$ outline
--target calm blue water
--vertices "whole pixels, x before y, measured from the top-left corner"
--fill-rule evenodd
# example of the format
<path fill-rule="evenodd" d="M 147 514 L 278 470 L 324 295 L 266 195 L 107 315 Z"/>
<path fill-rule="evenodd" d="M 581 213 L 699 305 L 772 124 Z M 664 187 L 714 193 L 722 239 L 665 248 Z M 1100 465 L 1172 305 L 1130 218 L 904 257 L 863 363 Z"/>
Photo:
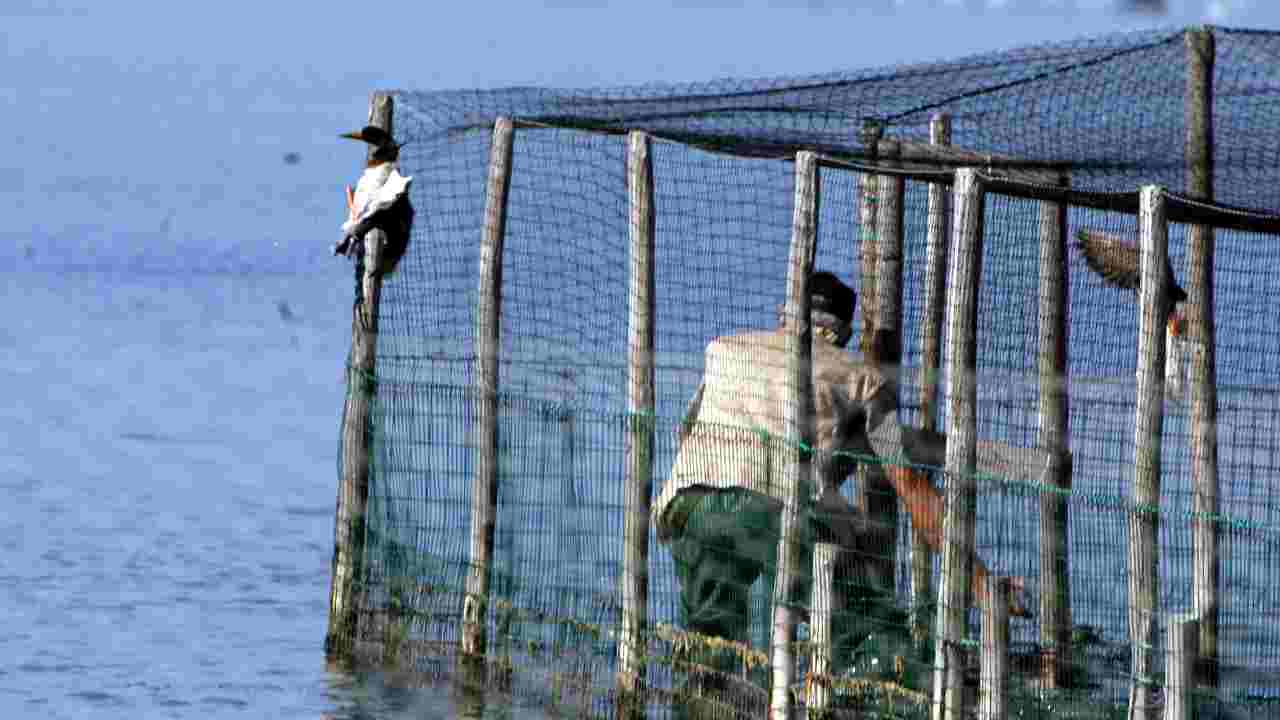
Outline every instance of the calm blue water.
<path fill-rule="evenodd" d="M 326 672 L 323 652 L 333 525 L 336 445 L 343 396 L 342 369 L 349 340 L 350 270 L 336 258 L 313 273 L 281 275 L 154 273 L 107 271 L 0 271 L 0 300 L 6 308 L 0 331 L 0 498 L 0 718 L 347 718 L 454 717 L 456 708 L 445 691 L 383 689 L 381 679 Z"/>
<path fill-rule="evenodd" d="M 0 327 L 0 496 L 5 500 L 0 544 L 0 718 L 348 718 L 455 717 L 462 709 L 447 690 L 388 688 L 384 678 L 328 671 L 323 656 L 336 478 L 336 459 L 352 288 L 349 264 L 326 257 L 303 272 L 275 273 L 98 269 L 0 270 L 0 298 L 7 309 Z M 1264 544 L 1249 538 L 1224 568 L 1228 597 L 1222 633 L 1237 663 L 1274 668 L 1275 565 Z M 1075 526 L 1078 620 L 1122 632 L 1123 600 L 1093 597 L 1089 587 L 1122 588 L 1123 554 L 1089 545 L 1101 536 L 1122 537 L 1122 522 L 1099 531 L 1092 515 L 1077 514 Z M 1271 452 L 1241 433 L 1275 425 L 1275 415 L 1223 413 L 1224 466 L 1274 467 L 1273 461 L 1244 463 L 1241 454 Z M 1227 493 L 1231 511 L 1269 525 L 1274 521 L 1270 478 L 1250 478 Z M 978 539 L 999 567 L 1019 571 L 1021 549 L 1002 557 L 1000 537 L 1034 534 L 1009 523 L 985 523 Z M 1235 677 L 1236 684 L 1272 686 L 1276 676 Z M 1189 559 L 1169 557 L 1170 578 L 1185 574 Z M 1185 433 L 1185 418 L 1175 411 L 1167 421 L 1174 435 Z M 1117 411 L 1114 432 L 1129 433 L 1131 415 Z M 1109 481 L 1084 474 L 1077 481 L 1108 489 Z"/>

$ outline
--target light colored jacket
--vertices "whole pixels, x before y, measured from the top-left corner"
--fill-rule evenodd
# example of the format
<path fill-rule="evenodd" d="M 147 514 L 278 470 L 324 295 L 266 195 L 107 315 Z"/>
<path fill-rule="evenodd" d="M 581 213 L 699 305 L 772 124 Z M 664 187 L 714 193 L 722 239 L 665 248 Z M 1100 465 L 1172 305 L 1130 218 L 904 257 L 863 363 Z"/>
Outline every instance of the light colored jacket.
<path fill-rule="evenodd" d="M 704 376 L 681 426 L 677 456 L 666 484 L 652 506 L 653 518 L 659 540 L 669 540 L 673 531 L 665 510 L 678 493 L 692 487 L 748 489 L 785 503 L 786 492 L 771 444 L 799 441 L 794 428 L 785 427 L 783 413 L 786 390 L 786 333 L 780 330 L 746 332 L 713 340 L 706 349 Z M 849 459 L 831 458 L 831 452 L 842 451 L 861 455 L 872 453 L 866 434 L 868 416 L 875 423 L 896 404 L 887 376 L 824 340 L 813 340 L 814 444 L 814 476 L 820 487 L 800 489 L 807 498 L 832 494 L 854 469 Z"/>

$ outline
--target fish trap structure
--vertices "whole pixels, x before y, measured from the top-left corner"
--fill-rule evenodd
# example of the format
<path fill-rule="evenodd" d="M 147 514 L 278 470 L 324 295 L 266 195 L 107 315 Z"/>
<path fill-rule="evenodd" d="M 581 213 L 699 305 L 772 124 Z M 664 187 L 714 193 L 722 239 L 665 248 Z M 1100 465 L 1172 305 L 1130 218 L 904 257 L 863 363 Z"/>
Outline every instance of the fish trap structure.
<path fill-rule="evenodd" d="M 1271 717 L 1280 710 L 1280 388 L 1280 35 L 1221 27 L 1110 36 L 923 65 L 795 78 L 572 91 L 541 89 L 375 94 L 370 119 L 406 143 L 399 157 L 417 212 L 411 243 L 394 276 L 378 275 L 380 239 L 371 232 L 358 259 L 327 648 L 332 658 L 422 681 L 460 677 L 484 691 L 478 701 L 597 716 L 686 716 L 1067 717 Z M 706 348 L 716 339 L 780 327 L 780 351 L 734 359 L 743 399 L 777 387 L 775 426 L 725 427 L 721 468 L 749 466 L 778 503 L 771 512 L 743 515 L 743 542 L 702 549 L 658 540 L 652 518 L 713 367 Z M 851 358 L 886 377 L 903 425 L 946 433 L 945 465 L 911 468 L 904 455 L 840 457 L 813 425 L 830 378 L 814 376 L 807 279 L 814 268 L 835 272 L 859 292 Z M 687 631 L 698 602 L 688 553 L 715 552 L 733 569 L 754 540 L 777 547 L 741 574 L 734 637 Z M 857 475 L 840 486 L 844 538 L 813 536 L 805 520 L 840 461 Z M 832 639 L 855 619 L 866 629 L 849 654 Z M 885 636 L 911 639 L 886 655 L 872 651 Z M 874 577 L 890 599 L 858 593 Z"/>

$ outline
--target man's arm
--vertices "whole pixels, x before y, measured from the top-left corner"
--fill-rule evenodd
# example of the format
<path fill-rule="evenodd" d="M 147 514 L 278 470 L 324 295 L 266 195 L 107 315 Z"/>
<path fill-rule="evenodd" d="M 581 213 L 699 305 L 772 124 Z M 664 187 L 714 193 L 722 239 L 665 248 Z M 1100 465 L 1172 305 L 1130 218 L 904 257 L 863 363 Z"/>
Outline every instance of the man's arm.
<path fill-rule="evenodd" d="M 886 471 L 890 481 L 912 519 L 912 530 L 935 552 L 941 552 L 943 545 L 943 520 L 945 509 L 945 499 L 943 494 L 929 482 L 926 472 L 913 468 L 897 466 L 887 466 Z M 979 603 L 986 603 L 988 599 L 985 579 L 990 572 L 975 552 L 973 556 L 972 593 Z M 1010 613 L 1015 616 L 1025 617 L 1030 615 L 1029 611 L 1022 605 L 1016 593 L 1010 596 Z"/>

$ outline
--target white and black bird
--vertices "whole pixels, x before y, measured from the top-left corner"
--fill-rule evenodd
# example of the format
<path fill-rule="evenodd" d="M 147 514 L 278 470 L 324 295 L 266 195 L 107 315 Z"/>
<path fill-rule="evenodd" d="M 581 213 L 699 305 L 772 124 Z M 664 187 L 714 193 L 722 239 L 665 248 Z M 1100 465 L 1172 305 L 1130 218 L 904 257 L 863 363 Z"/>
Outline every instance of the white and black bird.
<path fill-rule="evenodd" d="M 415 212 L 409 200 L 409 188 L 413 178 L 400 175 L 398 161 L 400 147 L 387 132 L 376 126 L 367 126 L 358 131 L 342 134 L 342 138 L 358 140 L 369 144 L 372 148 L 367 165 L 353 192 L 349 185 L 346 189 L 348 216 L 342 227 L 343 237 L 333 248 L 334 254 L 351 257 L 362 251 L 364 234 L 375 228 L 382 230 L 386 237 L 379 273 L 384 275 L 392 273 L 408 247 Z"/>

